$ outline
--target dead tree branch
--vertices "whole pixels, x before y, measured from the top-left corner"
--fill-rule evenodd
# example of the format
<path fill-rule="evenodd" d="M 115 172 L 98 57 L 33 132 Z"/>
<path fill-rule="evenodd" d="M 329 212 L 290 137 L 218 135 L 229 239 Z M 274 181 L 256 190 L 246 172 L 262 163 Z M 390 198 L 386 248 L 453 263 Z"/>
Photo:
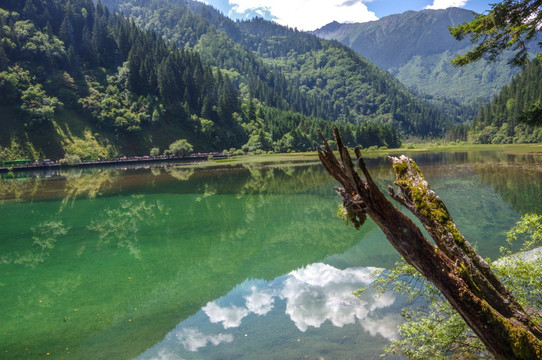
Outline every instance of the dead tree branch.
<path fill-rule="evenodd" d="M 436 246 L 429 241 L 415 224 L 389 201 L 372 179 L 358 148 L 355 152 L 363 178 L 355 170 L 348 149 L 344 147 L 338 131 L 333 129 L 341 161 L 338 160 L 323 136 L 324 150 L 318 150 L 320 160 L 327 170 L 344 188 L 338 190 L 349 218 L 357 229 L 363 224 L 367 215 L 381 228 L 389 241 L 405 260 L 436 286 L 481 340 L 493 356 L 498 359 L 542 359 L 542 328 L 536 324 L 517 302 L 513 296 L 492 272 L 489 266 L 474 250 L 459 231 L 445 205 L 436 193 L 432 191 L 415 162 L 406 156 L 389 158 L 395 171 L 397 190 L 389 189 L 390 195 L 419 219 L 434 241 Z"/>

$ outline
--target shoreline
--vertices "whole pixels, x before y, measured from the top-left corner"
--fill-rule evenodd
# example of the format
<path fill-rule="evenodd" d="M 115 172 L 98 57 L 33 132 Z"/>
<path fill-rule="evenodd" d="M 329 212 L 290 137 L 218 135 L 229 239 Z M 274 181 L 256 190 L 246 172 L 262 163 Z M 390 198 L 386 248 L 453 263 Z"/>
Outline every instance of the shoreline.
<path fill-rule="evenodd" d="M 191 155 L 182 157 L 174 156 L 146 156 L 125 158 L 120 158 L 101 160 L 91 160 L 73 164 L 62 164 L 58 161 L 50 161 L 39 163 L 33 163 L 26 165 L 7 167 L 0 167 L 0 173 L 4 173 L 12 171 L 21 171 L 44 170 L 67 168 L 81 168 L 97 166 L 119 165 L 136 164 L 148 163 L 169 162 L 202 161 L 207 161 L 210 156 L 216 159 L 220 159 L 227 158 L 227 156 L 217 153 L 197 153 Z"/>
<path fill-rule="evenodd" d="M 209 153 L 196 153 L 183 157 L 172 156 L 170 155 L 125 157 L 112 159 L 83 161 L 75 164 L 60 164 L 59 161 L 47 161 L 39 163 L 35 162 L 27 165 L 8 167 L 0 167 L 0 173 L 23 171 L 59 169 L 70 168 L 84 168 L 96 166 L 102 166 L 155 163 L 166 162 L 207 161 L 211 155 L 214 159 L 221 160 L 228 159 L 229 157 L 217 152 L 211 152 Z M 417 153 L 436 152 L 472 152 L 495 151 L 506 154 L 515 155 L 538 156 L 542 156 L 542 143 L 534 143 L 530 144 L 472 144 L 429 146 L 422 144 L 417 144 L 415 147 L 409 148 L 402 147 L 383 150 L 377 150 L 363 151 L 363 157 L 373 157 L 384 156 L 392 154 L 406 154 L 411 156 Z M 264 156 L 289 158 L 298 156 L 303 157 L 314 157 L 318 159 L 317 152 L 303 152 L 287 153 L 268 155 L 262 155 Z M 260 160 L 260 156 L 254 156 Z"/>

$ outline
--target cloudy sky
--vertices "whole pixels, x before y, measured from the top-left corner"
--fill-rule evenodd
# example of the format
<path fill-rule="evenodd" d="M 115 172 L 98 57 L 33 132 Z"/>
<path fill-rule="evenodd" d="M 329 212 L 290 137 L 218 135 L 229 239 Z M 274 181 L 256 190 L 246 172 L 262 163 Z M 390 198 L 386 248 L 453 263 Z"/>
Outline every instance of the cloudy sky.
<path fill-rule="evenodd" d="M 363 22 L 375 20 L 387 15 L 401 13 L 408 10 L 441 9 L 452 7 L 461 7 L 481 13 L 490 8 L 489 3 L 495 3 L 495 0 L 370 0 L 199 0 L 211 5 L 233 19 L 249 19 L 258 16 L 273 20 L 283 25 L 297 28 L 301 30 L 313 30 L 334 21 L 343 22 Z"/>

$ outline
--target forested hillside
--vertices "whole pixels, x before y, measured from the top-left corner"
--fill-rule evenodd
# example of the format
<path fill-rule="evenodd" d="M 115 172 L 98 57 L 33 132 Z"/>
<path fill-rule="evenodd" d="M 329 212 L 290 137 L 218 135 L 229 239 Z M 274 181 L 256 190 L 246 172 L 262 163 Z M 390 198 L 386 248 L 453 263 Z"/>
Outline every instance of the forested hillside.
<path fill-rule="evenodd" d="M 337 42 L 331 42 L 260 19 L 238 23 L 232 22 L 207 5 L 197 2 L 181 0 L 105 0 L 107 4 L 118 9 L 147 29 L 153 29 L 181 47 L 194 47 L 200 52 L 203 60 L 215 66 L 230 70 L 240 87 L 254 98 L 273 106 L 283 108 L 288 103 L 289 109 L 307 115 L 320 117 L 324 119 L 357 124 L 368 121 L 389 125 L 400 130 L 402 134 L 415 134 L 421 136 L 440 136 L 445 128 L 455 121 L 464 121 L 467 115 L 457 108 L 446 113 L 415 96 L 389 75 Z"/>
<path fill-rule="evenodd" d="M 422 94 L 453 99 L 465 104 L 475 104 L 489 100 L 518 73 L 518 69 L 510 67 L 505 61 L 494 63 L 482 61 L 460 68 L 453 67 L 450 62 L 453 58 L 470 50 L 473 46 L 468 39 L 457 41 L 449 32 L 448 27 L 471 21 L 475 15 L 473 11 L 457 8 L 450 8 L 443 10 L 424 10 L 419 12 L 409 11 L 402 14 L 388 16 L 373 22 L 350 24 L 331 23 L 315 31 L 317 35 L 327 39 L 335 39 L 348 46 L 382 68 L 387 70 L 404 84 Z"/>
<path fill-rule="evenodd" d="M 1 12 L 2 32 L 2 101 L 4 110 L 13 112 L 11 131 L 21 136 L 22 124 L 27 136 L 42 133 L 55 137 L 58 142 L 55 154 L 61 149 L 89 156 L 78 145 L 100 152 L 90 156 L 111 156 L 120 150 L 113 145 L 132 144 L 136 150 L 141 150 L 137 143 L 148 142 L 147 146 L 154 145 L 150 135 L 142 133 L 143 128 L 152 132 L 174 128 L 171 133 L 197 135 L 199 119 L 190 115 L 205 113 L 209 108 L 219 114 L 220 145 L 227 146 L 242 142 L 244 135 L 240 124 L 234 122 L 233 113 L 240 110 L 237 90 L 228 77 L 203 65 L 197 53 L 187 50 L 175 50 L 151 32 L 144 32 L 124 18 L 111 13 L 101 4 L 95 6 L 91 0 L 63 1 L 29 0 L 25 2 L 9 1 Z M 70 113 L 89 125 L 78 136 L 72 134 L 69 126 L 62 127 L 56 120 Z M 40 150 L 47 153 L 51 150 L 43 145 Z M 167 135 L 165 141 L 175 140 Z"/>
<path fill-rule="evenodd" d="M 504 87 L 500 93 L 488 104 L 481 108 L 480 112 L 473 121 L 471 132 L 471 140 L 476 143 L 519 143 L 542 142 L 542 81 L 542 62 L 537 59 L 528 64 L 522 72 L 512 80 L 510 84 Z"/>
<path fill-rule="evenodd" d="M 219 151 L 232 148 L 242 148 L 246 151 L 285 151 L 314 149 L 318 127 L 329 133 L 334 122 L 310 116 L 321 99 L 304 97 L 278 70 L 270 70 L 253 57 L 252 64 L 261 65 L 254 82 L 243 82 L 240 73 L 226 64 L 227 58 L 223 56 L 223 63 L 213 66 L 194 50 L 170 45 L 154 32 L 141 30 L 133 21 L 108 10 L 99 0 L 96 5 L 90 0 L 6 0 L 0 9 L 0 124 L 3 130 L 0 134 L 0 157 L 4 159 L 25 157 L 38 158 L 57 158 L 70 154 L 84 158 L 100 158 L 121 155 L 144 155 L 157 149 L 161 152 L 177 139 L 187 139 L 197 151 Z M 366 146 L 395 146 L 399 145 L 398 132 L 390 126 L 372 121 L 356 124 L 340 124 L 341 129 L 350 135 L 350 143 Z M 292 98 L 300 101 L 305 111 L 296 111 Z M 238 61 L 236 52 L 230 61 Z M 215 30 L 217 37 L 226 35 Z M 204 41 L 198 36 L 198 44 Z"/>

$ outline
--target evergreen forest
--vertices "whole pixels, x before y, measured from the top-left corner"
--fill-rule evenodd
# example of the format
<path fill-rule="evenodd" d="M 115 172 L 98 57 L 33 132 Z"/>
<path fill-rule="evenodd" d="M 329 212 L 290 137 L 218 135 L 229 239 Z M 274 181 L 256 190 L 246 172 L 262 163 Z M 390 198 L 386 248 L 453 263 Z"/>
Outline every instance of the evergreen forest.
<path fill-rule="evenodd" d="M 204 3 L 185 0 L 67 0 L 5 0 L 0 9 L 0 159 L 58 159 L 73 156 L 81 160 L 167 153 L 169 146 L 182 139 L 197 152 L 259 153 L 314 150 L 319 142 L 318 128 L 329 138 L 334 125 L 339 129 L 347 146 L 398 148 L 406 138 L 462 140 L 481 142 L 539 142 L 538 122 L 533 121 L 540 107 L 540 89 L 538 85 L 513 85 L 520 81 L 529 81 L 533 75 L 521 74 L 489 105 L 482 106 L 478 115 L 477 107 L 444 98 L 419 95 L 345 45 L 259 18 L 235 23 Z M 535 72 L 540 63 L 534 62 L 527 71 Z M 500 111 L 505 102 L 506 112 Z"/>
<path fill-rule="evenodd" d="M 540 80 L 542 76 L 542 62 L 536 58 L 526 66 L 520 74 L 513 78 L 491 102 L 482 107 L 472 123 L 472 141 L 476 143 L 533 143 L 542 141 L 542 84 Z"/>

